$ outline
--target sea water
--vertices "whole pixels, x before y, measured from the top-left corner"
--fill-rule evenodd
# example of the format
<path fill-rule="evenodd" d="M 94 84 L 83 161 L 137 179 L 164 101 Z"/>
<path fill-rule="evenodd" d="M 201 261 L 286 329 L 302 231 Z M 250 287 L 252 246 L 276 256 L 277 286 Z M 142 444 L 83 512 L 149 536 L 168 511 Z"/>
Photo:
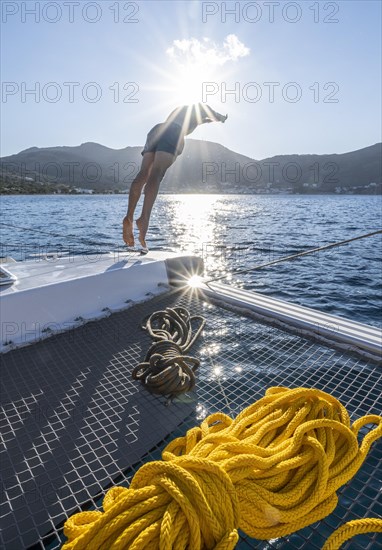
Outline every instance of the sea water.
<path fill-rule="evenodd" d="M 204 258 L 207 277 L 225 277 L 222 281 L 271 296 L 372 325 L 382 326 L 382 235 L 377 235 L 342 246 L 245 273 L 235 273 L 290 255 L 378 230 L 382 225 L 382 196 L 290 195 L 258 195 L 180 194 L 159 196 L 154 207 L 147 240 L 150 249 L 198 254 Z M 84 255 L 114 250 L 117 255 L 124 250 L 121 231 L 127 204 L 127 195 L 67 195 L 27 196 L 1 196 L 2 222 L 18 227 L 1 226 L 1 255 L 23 260 L 34 257 L 37 262 L 46 251 Z M 136 210 L 139 215 L 141 202 Z"/>

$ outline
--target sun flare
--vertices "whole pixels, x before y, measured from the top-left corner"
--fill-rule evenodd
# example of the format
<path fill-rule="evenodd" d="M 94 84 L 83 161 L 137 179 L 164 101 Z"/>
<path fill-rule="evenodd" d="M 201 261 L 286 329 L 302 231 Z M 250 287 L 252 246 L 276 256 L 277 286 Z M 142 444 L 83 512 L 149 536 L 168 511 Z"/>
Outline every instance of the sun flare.
<path fill-rule="evenodd" d="M 179 104 L 191 104 L 201 102 L 205 102 L 206 90 L 207 83 L 216 80 L 216 73 L 210 67 L 204 66 L 201 64 L 189 63 L 177 67 L 172 78 L 174 83 L 171 90 L 171 94 L 173 98 L 173 102 Z"/>
<path fill-rule="evenodd" d="M 203 278 L 201 276 L 197 275 L 194 275 L 190 277 L 188 281 L 188 285 L 192 288 L 199 288 L 201 287 L 203 282 Z"/>
<path fill-rule="evenodd" d="M 173 40 L 172 45 L 167 48 L 166 53 L 171 63 L 171 67 L 175 84 L 174 89 L 174 101 L 185 104 L 201 102 L 208 102 L 206 96 L 206 85 L 221 80 L 226 72 L 226 66 L 230 66 L 240 58 L 249 55 L 250 50 L 239 39 L 235 34 L 228 34 L 221 43 L 217 43 L 209 37 L 195 38 L 184 38 Z"/>

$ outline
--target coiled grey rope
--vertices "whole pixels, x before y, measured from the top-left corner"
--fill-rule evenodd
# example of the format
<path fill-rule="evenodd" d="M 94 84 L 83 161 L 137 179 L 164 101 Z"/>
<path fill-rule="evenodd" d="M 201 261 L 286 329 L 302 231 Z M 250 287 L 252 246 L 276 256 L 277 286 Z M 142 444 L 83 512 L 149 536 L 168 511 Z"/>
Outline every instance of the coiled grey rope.
<path fill-rule="evenodd" d="M 201 362 L 196 358 L 182 354 L 188 351 L 202 331 L 206 321 L 202 316 L 190 316 L 189 312 L 182 306 L 152 313 L 142 326 L 156 342 L 150 347 L 143 362 L 137 365 L 132 372 L 133 379 L 139 380 L 150 393 L 166 396 L 170 402 L 177 395 L 194 390 L 196 384 L 195 373 Z M 199 325 L 193 335 L 192 323 L 199 320 Z"/>

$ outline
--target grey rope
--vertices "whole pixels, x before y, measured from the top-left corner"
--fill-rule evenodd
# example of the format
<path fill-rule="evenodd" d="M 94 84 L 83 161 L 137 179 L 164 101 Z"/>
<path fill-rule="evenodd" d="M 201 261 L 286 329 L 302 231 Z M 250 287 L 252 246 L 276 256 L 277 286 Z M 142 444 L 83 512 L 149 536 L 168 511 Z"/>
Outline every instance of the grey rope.
<path fill-rule="evenodd" d="M 359 236 L 355 237 L 342 241 L 326 245 L 295 254 L 280 258 L 251 268 L 233 271 L 229 275 L 233 274 L 240 274 L 249 272 L 273 265 L 289 260 L 307 255 L 316 252 L 328 249 L 339 246 L 361 239 L 382 233 L 382 230 L 378 230 L 373 232 Z M 225 279 L 228 275 L 223 275 L 223 276 L 211 278 L 203 282 L 206 284 L 216 281 L 220 280 Z"/>
<path fill-rule="evenodd" d="M 198 358 L 182 355 L 188 351 L 202 331 L 206 320 L 200 316 L 191 316 L 185 308 L 177 307 L 155 312 L 144 322 L 142 326 L 156 342 L 150 347 L 143 362 L 137 365 L 132 372 L 133 379 L 139 380 L 150 393 L 167 396 L 169 402 L 178 395 L 193 390 L 195 386 L 195 372 L 200 365 Z M 192 323 L 196 320 L 200 323 L 193 335 Z"/>

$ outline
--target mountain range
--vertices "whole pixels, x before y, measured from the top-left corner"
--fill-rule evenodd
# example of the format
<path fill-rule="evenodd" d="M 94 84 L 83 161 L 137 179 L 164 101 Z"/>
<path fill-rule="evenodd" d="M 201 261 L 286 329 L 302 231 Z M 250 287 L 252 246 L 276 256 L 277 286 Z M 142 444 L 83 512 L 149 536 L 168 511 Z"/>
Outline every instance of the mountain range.
<path fill-rule="evenodd" d="M 381 165 L 382 144 L 380 143 L 355 151 L 342 154 L 328 154 L 280 155 L 261 160 L 256 160 L 233 151 L 214 142 L 187 139 L 183 153 L 167 172 L 161 187 L 161 191 L 174 192 L 235 189 L 246 188 L 256 189 L 269 188 L 290 189 L 298 192 L 308 188 L 324 192 L 332 192 L 337 188 L 352 188 L 366 186 L 373 182 L 378 185 L 382 182 Z M 2 177 L 10 176 L 29 181 L 53 184 L 62 184 L 100 191 L 105 190 L 127 190 L 139 169 L 141 158 L 141 147 L 128 147 L 121 149 L 112 149 L 96 143 L 88 142 L 78 146 L 63 146 L 43 148 L 33 147 L 12 155 L 0 159 Z"/>

